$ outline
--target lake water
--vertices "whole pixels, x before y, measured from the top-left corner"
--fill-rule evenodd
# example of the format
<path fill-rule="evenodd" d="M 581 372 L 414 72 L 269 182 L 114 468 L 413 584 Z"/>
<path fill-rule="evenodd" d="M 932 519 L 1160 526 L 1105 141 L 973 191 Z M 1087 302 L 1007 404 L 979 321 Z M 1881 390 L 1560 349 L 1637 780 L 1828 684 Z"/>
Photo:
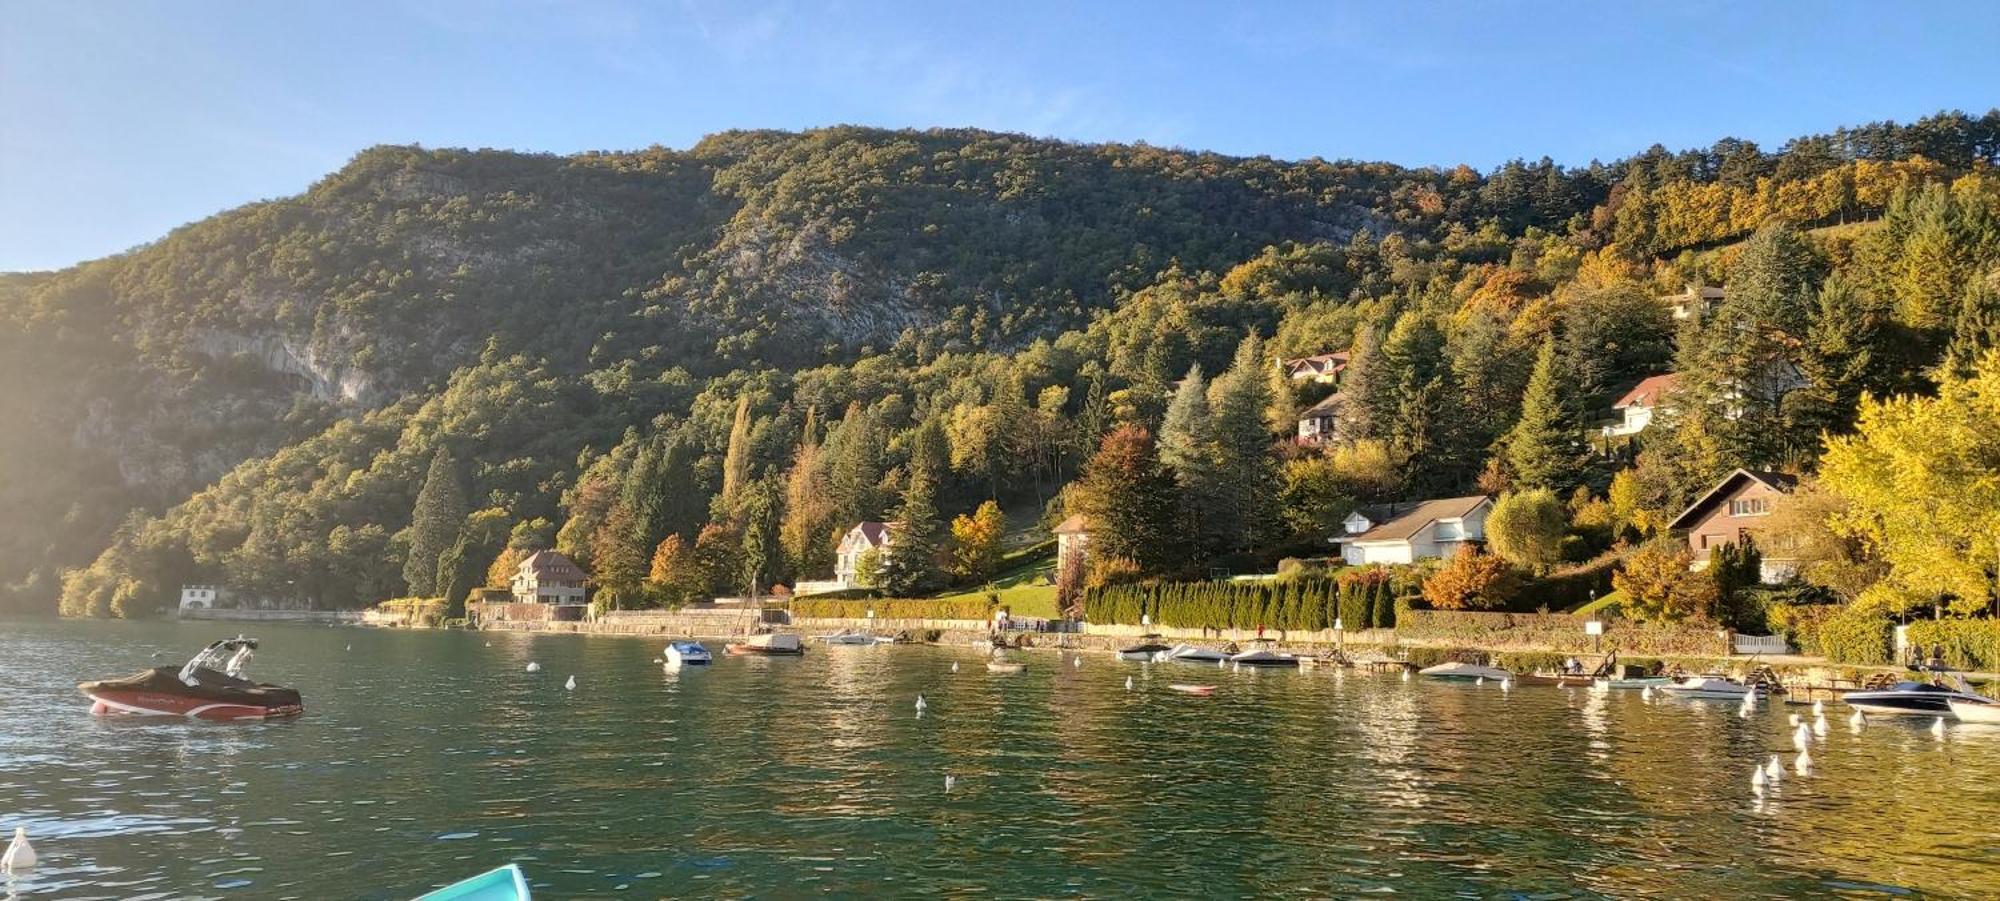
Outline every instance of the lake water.
<path fill-rule="evenodd" d="M 1024 674 L 989 675 L 974 648 L 814 648 L 802 659 L 720 659 L 709 669 L 663 673 L 660 640 L 264 626 L 252 676 L 302 689 L 308 714 L 297 721 L 239 725 L 92 718 L 73 683 L 183 659 L 230 624 L 72 623 L 0 621 L 0 828 L 29 827 L 43 865 L 0 891 L 71 898 L 402 898 L 507 861 L 519 862 L 549 898 L 716 895 L 1293 896 L 1763 897 L 1890 893 L 1954 897 L 2000 896 L 2000 732 L 1954 724 L 1940 743 L 1921 724 L 1875 720 L 1856 736 L 1835 704 L 1815 776 L 1793 776 L 1786 711 L 1768 706 L 1746 721 L 1727 703 L 1644 701 L 1635 693 L 1431 683 L 1348 672 L 1242 672 L 1031 653 Z M 1752 765 L 1785 751 L 1787 778 L 1761 802 L 1749 790 Z M 1170 680 L 1219 684 L 1209 699 L 1168 692 Z"/>

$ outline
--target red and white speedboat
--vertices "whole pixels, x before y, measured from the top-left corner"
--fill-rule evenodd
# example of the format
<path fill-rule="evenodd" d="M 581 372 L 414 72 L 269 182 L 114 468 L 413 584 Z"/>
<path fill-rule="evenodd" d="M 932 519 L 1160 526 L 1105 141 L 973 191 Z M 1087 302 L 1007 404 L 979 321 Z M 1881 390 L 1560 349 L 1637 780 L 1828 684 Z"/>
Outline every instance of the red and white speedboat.
<path fill-rule="evenodd" d="M 182 667 L 157 667 L 126 678 L 79 683 L 79 689 L 93 700 L 92 714 L 165 716 L 220 720 L 256 720 L 297 716 L 303 713 L 302 700 L 297 690 L 253 682 L 242 676 L 242 669 L 257 648 L 256 640 L 240 637 L 213 642 Z"/>

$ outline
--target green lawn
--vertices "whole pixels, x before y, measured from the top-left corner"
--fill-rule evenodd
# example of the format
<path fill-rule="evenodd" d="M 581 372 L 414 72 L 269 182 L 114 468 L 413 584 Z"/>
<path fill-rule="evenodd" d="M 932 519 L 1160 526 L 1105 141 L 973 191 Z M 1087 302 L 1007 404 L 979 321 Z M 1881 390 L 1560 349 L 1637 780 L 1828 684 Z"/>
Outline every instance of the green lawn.
<path fill-rule="evenodd" d="M 940 595 L 940 599 L 982 598 L 990 591 L 999 594 L 1000 604 L 1008 608 L 1014 617 L 1053 618 L 1057 616 L 1055 587 L 1052 583 L 1055 562 L 1053 553 L 1019 559 L 1018 564 L 996 576 L 988 586 Z"/>

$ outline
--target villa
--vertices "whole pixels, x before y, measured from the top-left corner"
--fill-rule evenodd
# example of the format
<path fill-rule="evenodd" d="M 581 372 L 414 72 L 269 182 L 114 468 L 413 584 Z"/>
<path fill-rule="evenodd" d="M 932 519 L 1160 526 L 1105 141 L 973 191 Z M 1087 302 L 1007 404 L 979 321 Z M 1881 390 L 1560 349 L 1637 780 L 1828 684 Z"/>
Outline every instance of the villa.
<path fill-rule="evenodd" d="M 1344 534 L 1333 539 L 1347 565 L 1408 564 L 1421 560 L 1450 557 L 1463 545 L 1484 543 L 1484 523 L 1495 501 L 1487 495 L 1399 503 L 1359 508 L 1343 523 Z"/>

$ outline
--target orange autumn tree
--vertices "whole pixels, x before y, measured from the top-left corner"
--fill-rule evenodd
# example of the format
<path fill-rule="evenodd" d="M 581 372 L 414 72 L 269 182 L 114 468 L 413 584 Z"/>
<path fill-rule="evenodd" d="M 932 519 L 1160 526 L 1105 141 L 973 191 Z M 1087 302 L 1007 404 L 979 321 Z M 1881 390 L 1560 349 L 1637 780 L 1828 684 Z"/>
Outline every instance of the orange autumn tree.
<path fill-rule="evenodd" d="M 1482 610 L 1503 607 L 1521 586 L 1518 575 L 1510 564 L 1498 556 L 1482 553 L 1470 545 L 1462 545 L 1449 563 L 1426 580 L 1422 588 L 1423 597 L 1433 608 L 1441 610 Z"/>

